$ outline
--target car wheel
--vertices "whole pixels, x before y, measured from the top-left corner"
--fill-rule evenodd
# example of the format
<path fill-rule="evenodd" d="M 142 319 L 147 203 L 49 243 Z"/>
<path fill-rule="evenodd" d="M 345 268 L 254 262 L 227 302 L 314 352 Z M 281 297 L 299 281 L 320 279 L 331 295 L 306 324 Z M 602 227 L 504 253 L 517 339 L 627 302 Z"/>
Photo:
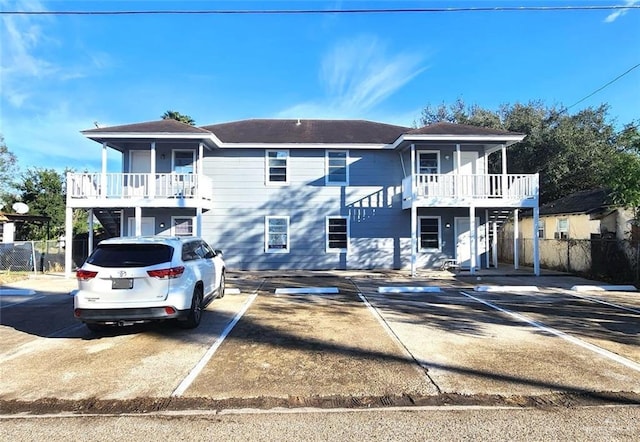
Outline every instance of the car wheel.
<path fill-rule="evenodd" d="M 219 298 L 223 298 L 225 294 L 225 290 L 226 282 L 225 274 L 226 273 L 222 272 L 218 292 L 218 296 Z"/>
<path fill-rule="evenodd" d="M 184 321 L 180 321 L 179 324 L 182 328 L 190 329 L 198 327 L 201 321 L 203 306 L 203 294 L 202 290 L 199 286 L 194 289 L 191 306 L 187 319 Z"/>

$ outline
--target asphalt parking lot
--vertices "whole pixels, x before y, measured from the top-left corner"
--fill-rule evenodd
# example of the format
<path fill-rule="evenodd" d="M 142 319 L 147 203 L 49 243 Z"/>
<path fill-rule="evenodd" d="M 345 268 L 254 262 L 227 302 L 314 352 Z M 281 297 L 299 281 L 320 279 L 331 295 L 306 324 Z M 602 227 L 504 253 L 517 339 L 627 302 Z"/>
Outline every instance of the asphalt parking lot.
<path fill-rule="evenodd" d="M 59 277 L 38 278 L 4 285 L 0 294 L 0 363 L 3 381 L 0 385 L 0 413 L 68 411 L 130 412 L 178 408 L 360 407 L 426 404 L 537 405 L 608 403 L 640 404 L 640 292 L 576 291 L 570 287 L 594 282 L 564 276 L 503 278 L 431 275 L 409 278 L 400 273 L 350 272 L 277 274 L 266 272 L 235 272 L 228 275 L 230 294 L 208 306 L 200 328 L 185 331 L 166 323 L 116 329 L 100 335 L 89 331 L 72 317 L 72 295 L 76 282 Z"/>

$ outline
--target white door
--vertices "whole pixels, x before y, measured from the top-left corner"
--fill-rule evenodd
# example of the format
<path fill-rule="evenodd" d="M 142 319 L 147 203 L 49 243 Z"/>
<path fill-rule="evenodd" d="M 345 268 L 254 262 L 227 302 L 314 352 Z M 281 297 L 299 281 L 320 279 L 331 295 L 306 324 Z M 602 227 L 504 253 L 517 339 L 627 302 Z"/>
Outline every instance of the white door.
<path fill-rule="evenodd" d="M 476 181 L 474 177 L 478 171 L 477 165 L 478 163 L 478 152 L 468 151 L 460 151 L 460 167 L 458 167 L 458 155 L 454 151 L 454 168 L 458 169 L 459 181 L 457 186 L 458 192 L 458 196 L 473 196 L 475 192 L 473 192 L 478 190 Z"/>
<path fill-rule="evenodd" d="M 148 196 L 148 175 L 139 175 L 142 174 L 149 174 L 151 170 L 151 152 L 148 150 L 134 150 L 130 152 L 130 158 L 129 171 L 132 175 L 126 180 L 127 190 L 126 195 L 133 196 Z"/>
<path fill-rule="evenodd" d="M 155 235 L 155 217 L 141 217 L 141 236 L 151 236 Z M 137 236 L 135 230 L 135 217 L 128 217 L 128 225 L 127 236 Z"/>
<path fill-rule="evenodd" d="M 466 217 L 455 217 L 455 234 L 457 239 L 456 246 L 456 262 L 463 268 L 470 268 L 471 264 L 471 245 L 470 222 L 470 218 Z M 480 219 L 476 217 L 475 221 L 476 229 L 476 241 L 475 245 L 476 255 L 475 265 L 478 269 L 480 265 L 480 255 L 484 248 L 485 239 L 484 228 L 481 228 L 480 223 Z"/>

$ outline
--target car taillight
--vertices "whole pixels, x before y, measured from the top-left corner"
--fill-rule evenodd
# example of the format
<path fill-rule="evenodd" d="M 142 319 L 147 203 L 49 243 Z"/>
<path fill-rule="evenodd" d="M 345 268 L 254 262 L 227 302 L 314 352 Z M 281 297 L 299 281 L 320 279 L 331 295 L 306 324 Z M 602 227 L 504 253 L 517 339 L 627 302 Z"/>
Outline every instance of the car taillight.
<path fill-rule="evenodd" d="M 92 279 L 96 276 L 98 272 L 96 271 L 91 271 L 82 269 L 78 269 L 76 272 L 76 278 L 79 280 L 86 281 Z"/>
<path fill-rule="evenodd" d="M 149 276 L 161 279 L 171 279 L 180 277 L 184 272 L 185 268 L 182 266 L 178 266 L 180 267 L 175 267 L 171 268 L 147 271 Z"/>

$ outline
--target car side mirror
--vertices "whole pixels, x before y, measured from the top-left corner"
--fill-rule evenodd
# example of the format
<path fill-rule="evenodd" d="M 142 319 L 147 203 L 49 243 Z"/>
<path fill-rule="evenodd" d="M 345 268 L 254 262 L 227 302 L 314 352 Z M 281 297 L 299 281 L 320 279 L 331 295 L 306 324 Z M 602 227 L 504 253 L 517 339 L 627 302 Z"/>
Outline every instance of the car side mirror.
<path fill-rule="evenodd" d="M 214 252 L 215 256 L 218 256 L 223 257 L 223 253 L 222 250 L 218 249 L 215 249 Z"/>

